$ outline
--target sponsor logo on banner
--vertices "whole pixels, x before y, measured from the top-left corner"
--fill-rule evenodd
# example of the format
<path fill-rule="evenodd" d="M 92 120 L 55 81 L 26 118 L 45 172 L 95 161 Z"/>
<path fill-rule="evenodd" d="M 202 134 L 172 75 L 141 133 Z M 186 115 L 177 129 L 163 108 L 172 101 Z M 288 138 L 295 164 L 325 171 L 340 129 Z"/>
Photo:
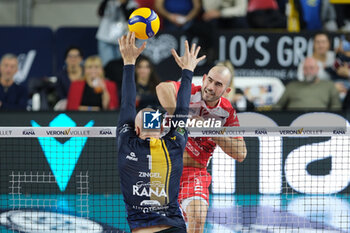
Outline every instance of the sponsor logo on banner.
<path fill-rule="evenodd" d="M 295 129 L 287 130 L 279 130 L 279 133 L 282 135 L 298 135 L 302 134 L 303 130 L 303 128 L 299 129 L 293 130 Z"/>
<path fill-rule="evenodd" d="M 304 129 L 302 132 L 303 135 L 320 135 L 322 134 L 324 130 L 320 129 Z"/>
<path fill-rule="evenodd" d="M 99 134 L 102 135 L 112 135 L 112 133 L 110 129 L 107 128 L 105 129 L 100 130 Z"/>
<path fill-rule="evenodd" d="M 138 160 L 138 158 L 137 158 L 135 153 L 134 152 L 130 152 L 130 154 L 126 156 L 126 159 L 137 162 Z"/>
<path fill-rule="evenodd" d="M 267 135 L 267 130 L 265 129 L 256 129 L 255 131 L 255 135 Z"/>
<path fill-rule="evenodd" d="M 334 131 L 333 129 L 333 134 L 336 135 L 345 135 L 346 131 L 343 129 L 335 129 Z"/>
<path fill-rule="evenodd" d="M 246 130 L 234 130 L 225 128 L 222 130 L 203 130 L 201 131 L 203 135 L 230 135 L 234 136 L 241 135 L 245 135 Z"/>
<path fill-rule="evenodd" d="M 26 210 L 9 210 L 11 211 L 4 212 L 0 214 L 0 224 L 11 229 L 11 230 L 30 233 L 33 232 L 86 232 L 97 233 L 104 232 L 103 226 L 96 222 L 88 219 L 76 216 L 60 213 L 44 211 Z M 55 230 L 59 229 L 59 231 Z"/>
<path fill-rule="evenodd" d="M 22 135 L 35 135 L 35 133 L 33 129 L 26 129 L 22 131 Z"/>
<path fill-rule="evenodd" d="M 165 192 L 164 185 L 159 181 L 155 181 L 149 182 L 147 183 L 142 181 L 138 181 L 134 186 L 133 184 L 133 195 L 139 196 L 142 197 L 151 197 L 151 195 L 154 195 L 158 197 L 167 197 L 166 190 Z"/>
<path fill-rule="evenodd" d="M 0 130 L 0 136 L 8 136 L 12 135 L 12 130 Z"/>
<path fill-rule="evenodd" d="M 67 141 L 63 143 L 59 141 L 54 137 L 38 137 L 38 140 L 41 146 L 51 170 L 52 170 L 59 188 L 62 193 L 66 188 L 77 163 L 82 152 L 88 137 L 71 137 L 71 135 L 89 135 L 90 131 L 87 129 L 72 130 L 72 128 L 66 128 L 61 130 L 57 130 L 51 129 L 45 130 L 46 135 L 55 136 L 63 136 L 70 137 Z M 68 116 L 65 114 L 59 114 L 48 124 L 52 127 L 60 127 L 65 124 L 68 127 L 75 127 L 76 123 Z M 31 123 L 33 127 L 42 127 L 32 119 Z M 85 127 L 91 127 L 94 125 L 94 121 L 92 120 L 85 125 Z M 55 156 L 60 153 L 60 156 Z"/>
<path fill-rule="evenodd" d="M 58 135 L 58 136 L 62 135 L 73 136 L 79 136 L 79 135 L 83 136 L 87 136 L 91 133 L 90 132 L 89 130 L 71 130 L 71 128 L 67 128 L 69 129 L 61 130 L 46 130 L 46 134 L 52 136 Z"/>

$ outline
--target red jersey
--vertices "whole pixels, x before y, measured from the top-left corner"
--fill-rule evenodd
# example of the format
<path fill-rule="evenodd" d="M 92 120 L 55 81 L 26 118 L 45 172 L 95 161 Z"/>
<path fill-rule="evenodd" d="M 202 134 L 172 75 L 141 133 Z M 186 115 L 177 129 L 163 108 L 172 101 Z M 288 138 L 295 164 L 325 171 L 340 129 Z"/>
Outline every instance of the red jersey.
<path fill-rule="evenodd" d="M 201 86 L 196 86 L 192 84 L 191 92 L 190 107 L 189 115 L 197 116 L 201 116 L 205 119 L 213 119 L 221 121 L 221 126 L 239 126 L 239 123 L 236 112 L 229 101 L 223 97 L 220 98 L 218 104 L 214 107 L 207 106 L 204 100 L 202 100 L 201 90 Z M 186 150 L 191 157 L 196 161 L 202 165 L 207 166 L 208 162 L 211 157 L 216 146 L 216 143 L 209 137 L 189 137 L 186 146 Z M 173 82 L 177 93 L 180 86 L 180 82 Z"/>

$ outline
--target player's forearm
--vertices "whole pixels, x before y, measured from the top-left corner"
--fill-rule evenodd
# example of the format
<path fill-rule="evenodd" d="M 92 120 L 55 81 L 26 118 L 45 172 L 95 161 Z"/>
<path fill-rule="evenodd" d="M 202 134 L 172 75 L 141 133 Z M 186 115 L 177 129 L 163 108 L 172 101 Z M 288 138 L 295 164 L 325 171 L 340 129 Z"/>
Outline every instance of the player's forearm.
<path fill-rule="evenodd" d="M 243 139 L 232 138 L 224 137 L 213 137 L 214 142 L 218 144 L 226 154 L 233 158 L 239 162 L 243 162 L 246 157 L 247 153 L 245 142 Z"/>
<path fill-rule="evenodd" d="M 136 86 L 134 76 L 134 72 L 135 66 L 133 65 L 125 65 L 123 69 L 122 93 L 122 99 L 120 111 L 122 113 L 121 115 L 120 113 L 118 126 L 120 126 L 124 124 L 129 122 L 133 122 L 136 115 L 135 103 L 136 101 Z"/>
<path fill-rule="evenodd" d="M 189 106 L 191 93 L 191 86 L 193 74 L 193 72 L 187 69 L 184 69 L 182 72 L 182 76 L 180 88 L 179 88 L 177 100 L 176 105 L 175 115 L 179 114 L 182 115 L 188 115 L 189 110 Z"/>
<path fill-rule="evenodd" d="M 172 115 L 174 113 L 176 106 L 176 95 L 175 88 L 173 84 L 169 82 L 163 82 L 159 84 L 158 84 L 156 88 L 156 91 L 158 99 L 161 105 L 168 113 Z"/>

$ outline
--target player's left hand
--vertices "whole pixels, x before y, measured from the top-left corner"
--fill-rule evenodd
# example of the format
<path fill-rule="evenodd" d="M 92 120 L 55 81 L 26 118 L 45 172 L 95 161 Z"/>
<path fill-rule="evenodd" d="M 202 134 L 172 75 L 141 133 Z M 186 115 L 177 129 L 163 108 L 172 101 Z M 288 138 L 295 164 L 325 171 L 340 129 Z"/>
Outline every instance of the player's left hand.
<path fill-rule="evenodd" d="M 183 69 L 187 69 L 192 71 L 193 72 L 198 63 L 204 59 L 205 59 L 206 56 L 204 54 L 202 57 L 198 58 L 197 57 L 200 50 L 200 46 L 197 46 L 194 42 L 194 45 L 193 43 L 190 51 L 189 49 L 189 45 L 187 39 L 185 42 L 185 52 L 183 56 L 181 57 L 178 56 L 177 52 L 173 49 L 171 50 L 172 54 L 174 57 L 176 62 L 182 70 Z"/>
<path fill-rule="evenodd" d="M 134 65 L 138 56 L 139 56 L 146 47 L 146 42 L 144 42 L 140 48 L 137 48 L 135 44 L 135 33 L 133 32 L 128 32 L 128 34 L 123 36 L 119 39 L 118 38 L 119 48 L 123 59 L 124 65 L 128 65 L 130 64 Z"/>

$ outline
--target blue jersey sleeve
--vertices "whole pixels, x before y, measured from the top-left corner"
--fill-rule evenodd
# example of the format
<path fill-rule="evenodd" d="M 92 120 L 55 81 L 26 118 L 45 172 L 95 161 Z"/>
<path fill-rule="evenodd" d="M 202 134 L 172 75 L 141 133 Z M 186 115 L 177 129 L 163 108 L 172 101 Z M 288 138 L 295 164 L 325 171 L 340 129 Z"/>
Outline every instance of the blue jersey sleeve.
<path fill-rule="evenodd" d="M 186 115 L 188 115 L 189 111 L 190 98 L 191 94 L 191 86 L 193 74 L 193 72 L 189 70 L 186 69 L 182 71 L 182 76 L 181 83 L 177 96 L 177 100 L 176 107 L 174 115 L 174 121 L 186 121 L 187 119 Z"/>
<path fill-rule="evenodd" d="M 120 128 L 124 125 L 126 124 L 133 125 L 136 114 L 135 104 L 136 98 L 136 86 L 135 82 L 134 73 L 135 66 L 133 65 L 125 65 L 123 69 L 122 91 L 121 96 L 122 100 L 121 101 L 120 116 L 119 114 L 118 128 Z"/>

